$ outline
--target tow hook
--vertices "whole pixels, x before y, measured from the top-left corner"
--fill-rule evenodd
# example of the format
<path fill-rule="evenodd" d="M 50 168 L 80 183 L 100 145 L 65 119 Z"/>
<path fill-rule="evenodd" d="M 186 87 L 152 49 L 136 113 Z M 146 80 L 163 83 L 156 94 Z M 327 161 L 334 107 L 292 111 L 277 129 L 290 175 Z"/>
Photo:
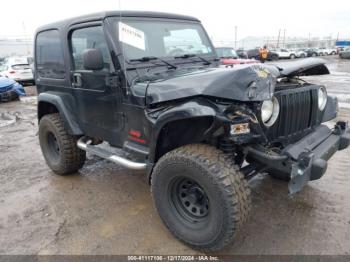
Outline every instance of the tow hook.
<path fill-rule="evenodd" d="M 291 179 L 288 185 L 289 190 L 290 194 L 293 194 L 301 190 L 303 187 L 310 179 L 311 172 L 313 159 L 314 159 L 314 155 L 311 153 L 303 152 L 305 153 L 301 153 L 299 157 L 297 162 L 292 165 L 291 178 Z"/>

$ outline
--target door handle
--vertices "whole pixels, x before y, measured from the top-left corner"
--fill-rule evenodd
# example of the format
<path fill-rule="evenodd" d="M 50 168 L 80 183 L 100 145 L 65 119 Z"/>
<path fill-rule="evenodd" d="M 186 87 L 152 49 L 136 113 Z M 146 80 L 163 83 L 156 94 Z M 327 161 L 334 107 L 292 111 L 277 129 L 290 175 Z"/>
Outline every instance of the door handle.
<path fill-rule="evenodd" d="M 82 77 L 80 73 L 74 73 L 73 76 L 73 86 L 76 87 L 81 87 L 82 85 Z"/>

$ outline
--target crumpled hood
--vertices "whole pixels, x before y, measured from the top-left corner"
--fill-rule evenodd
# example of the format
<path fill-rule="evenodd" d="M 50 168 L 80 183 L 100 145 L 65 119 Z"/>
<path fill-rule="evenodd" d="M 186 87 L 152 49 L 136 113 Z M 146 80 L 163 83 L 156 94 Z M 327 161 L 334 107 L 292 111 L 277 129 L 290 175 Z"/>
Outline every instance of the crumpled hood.
<path fill-rule="evenodd" d="M 149 83 L 146 94 L 146 103 L 150 104 L 172 100 L 196 96 L 207 96 L 225 99 L 229 99 L 241 101 L 261 101 L 271 99 L 274 92 L 276 81 L 276 76 L 278 76 L 278 70 L 275 66 L 261 65 L 238 65 L 233 68 L 210 68 L 182 74 L 177 73 L 169 74 L 166 78 Z"/>
<path fill-rule="evenodd" d="M 271 63 L 270 65 L 276 66 L 280 71 L 280 77 L 289 77 L 300 76 L 321 75 L 328 74 L 330 73 L 326 65 L 325 66 L 326 62 L 324 59 L 316 58 L 305 58 L 307 59 L 295 60 L 297 61 L 277 62 Z"/>
<path fill-rule="evenodd" d="M 247 64 L 260 64 L 261 62 L 257 60 L 253 59 L 249 59 L 233 58 L 222 58 L 221 61 L 222 64 L 225 65 L 230 65 Z"/>

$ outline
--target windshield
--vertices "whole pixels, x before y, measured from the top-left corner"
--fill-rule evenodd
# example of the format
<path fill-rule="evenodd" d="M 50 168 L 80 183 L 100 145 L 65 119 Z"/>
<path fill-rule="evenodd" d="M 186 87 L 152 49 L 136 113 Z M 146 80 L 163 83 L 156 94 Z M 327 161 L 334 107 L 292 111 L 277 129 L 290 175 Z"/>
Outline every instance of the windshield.
<path fill-rule="evenodd" d="M 218 56 L 221 57 L 235 57 L 235 58 L 239 56 L 237 55 L 236 51 L 232 48 L 217 48 L 216 51 Z"/>
<path fill-rule="evenodd" d="M 186 54 L 209 55 L 214 55 L 210 41 L 201 25 L 198 23 L 193 22 L 175 21 L 151 20 L 140 20 L 134 21 L 129 19 L 120 21 L 116 17 L 114 20 L 116 25 L 120 42 L 126 59 L 131 60 L 139 59 L 145 57 L 156 57 L 160 58 L 180 56 Z"/>

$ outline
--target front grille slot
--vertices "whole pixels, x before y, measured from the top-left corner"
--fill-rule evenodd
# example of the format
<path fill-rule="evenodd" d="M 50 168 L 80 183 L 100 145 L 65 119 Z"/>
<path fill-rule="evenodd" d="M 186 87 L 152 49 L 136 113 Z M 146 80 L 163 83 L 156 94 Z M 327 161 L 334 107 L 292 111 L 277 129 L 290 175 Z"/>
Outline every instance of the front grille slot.
<path fill-rule="evenodd" d="M 276 122 L 273 126 L 266 130 L 266 135 L 270 142 L 280 141 L 280 142 L 300 139 L 304 133 L 310 131 L 315 126 L 319 124 L 318 119 L 318 98 L 317 93 L 318 87 L 312 86 L 314 87 L 309 87 L 294 89 L 284 90 L 276 92 L 275 95 L 280 104 L 280 113 Z"/>

